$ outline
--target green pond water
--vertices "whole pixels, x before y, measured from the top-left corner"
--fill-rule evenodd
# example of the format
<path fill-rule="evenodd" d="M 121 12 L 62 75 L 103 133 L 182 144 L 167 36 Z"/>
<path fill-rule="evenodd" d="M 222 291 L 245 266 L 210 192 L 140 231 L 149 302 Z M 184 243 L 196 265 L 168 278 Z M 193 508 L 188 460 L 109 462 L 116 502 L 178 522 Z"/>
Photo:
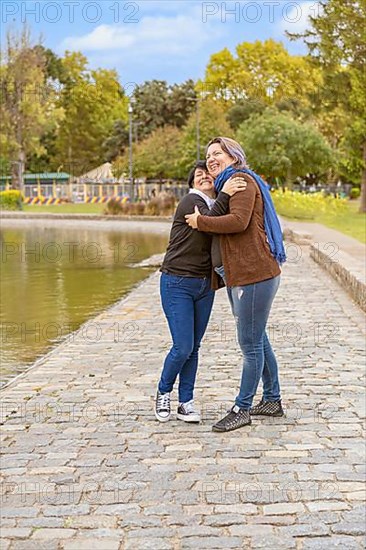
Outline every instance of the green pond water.
<path fill-rule="evenodd" d="M 133 267 L 134 264 L 154 254 L 164 252 L 168 241 L 169 226 L 160 224 L 160 230 L 146 223 L 141 230 L 134 221 L 130 228 L 127 224 L 110 223 L 110 228 L 100 222 L 55 223 L 43 226 L 38 219 L 37 223 L 29 221 L 23 224 L 2 223 L 0 234 L 1 242 L 1 374 L 0 379 L 1 385 L 22 372 L 39 357 L 43 355 L 83 323 L 120 299 L 135 285 L 151 273 L 154 269 Z"/>

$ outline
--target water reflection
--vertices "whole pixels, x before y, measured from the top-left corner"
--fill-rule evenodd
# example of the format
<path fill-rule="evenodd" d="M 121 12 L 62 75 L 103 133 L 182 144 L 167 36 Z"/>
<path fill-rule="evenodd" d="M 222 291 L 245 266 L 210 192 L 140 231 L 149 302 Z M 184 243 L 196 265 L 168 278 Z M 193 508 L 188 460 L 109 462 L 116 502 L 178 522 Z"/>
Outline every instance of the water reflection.
<path fill-rule="evenodd" d="M 58 226 L 44 228 L 30 225 L 13 228 L 5 228 L 0 232 L 1 242 L 1 327 L 2 349 L 1 382 L 22 371 L 38 357 L 85 321 L 119 299 L 137 283 L 153 271 L 130 266 L 155 253 L 164 252 L 168 239 L 168 234 L 151 234 L 111 230 L 98 230 L 97 221 L 95 229 L 79 227 L 74 228 Z"/>

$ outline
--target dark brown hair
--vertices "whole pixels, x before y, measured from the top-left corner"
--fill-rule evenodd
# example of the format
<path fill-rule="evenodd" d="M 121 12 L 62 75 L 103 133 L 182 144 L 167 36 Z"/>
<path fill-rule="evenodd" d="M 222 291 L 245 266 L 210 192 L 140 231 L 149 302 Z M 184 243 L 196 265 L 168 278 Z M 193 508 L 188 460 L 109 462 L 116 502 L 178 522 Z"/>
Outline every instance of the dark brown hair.
<path fill-rule="evenodd" d="M 194 177 L 196 169 L 202 169 L 208 172 L 207 168 L 206 161 L 202 160 L 198 160 L 191 170 L 189 174 L 187 182 L 189 187 L 192 188 L 193 188 L 194 181 Z"/>

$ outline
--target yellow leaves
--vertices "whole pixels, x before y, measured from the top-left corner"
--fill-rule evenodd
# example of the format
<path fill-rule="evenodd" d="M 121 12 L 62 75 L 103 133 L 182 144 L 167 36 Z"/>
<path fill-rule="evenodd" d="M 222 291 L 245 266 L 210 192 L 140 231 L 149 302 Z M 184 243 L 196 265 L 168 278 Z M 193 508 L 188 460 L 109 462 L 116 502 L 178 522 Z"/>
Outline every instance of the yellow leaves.
<path fill-rule="evenodd" d="M 88 62 L 87 58 L 80 52 L 74 52 L 66 51 L 64 56 L 61 60 L 63 65 L 67 72 L 69 77 L 73 80 L 77 80 L 82 78 L 82 74 L 86 69 Z"/>
<path fill-rule="evenodd" d="M 174 173 L 174 168 L 177 160 L 181 152 L 179 144 L 181 133 L 178 128 L 171 126 L 165 126 L 154 131 L 146 138 L 135 146 L 133 158 L 134 164 L 134 173 L 135 177 L 146 177 L 150 178 L 159 177 L 171 177 Z M 126 151 L 123 156 L 119 157 L 114 164 L 114 169 L 118 175 L 124 172 L 128 172 L 128 151 Z"/>
<path fill-rule="evenodd" d="M 24 197 L 22 193 L 18 190 L 8 190 L 0 192 L 0 208 L 8 210 L 20 210 L 22 207 L 22 202 L 24 201 Z"/>
<path fill-rule="evenodd" d="M 307 101 L 306 94 L 316 91 L 321 83 L 321 72 L 311 64 L 308 57 L 290 55 L 282 44 L 271 39 L 263 42 L 259 41 L 253 43 L 245 42 L 236 45 L 236 58 L 226 49 L 212 55 L 206 70 L 206 83 L 215 84 L 216 88 L 214 92 L 216 97 L 223 96 L 225 91 L 230 90 L 233 99 L 246 98 L 262 99 L 268 103 L 282 99 L 299 98 Z M 227 98 L 231 95 L 226 93 Z"/>

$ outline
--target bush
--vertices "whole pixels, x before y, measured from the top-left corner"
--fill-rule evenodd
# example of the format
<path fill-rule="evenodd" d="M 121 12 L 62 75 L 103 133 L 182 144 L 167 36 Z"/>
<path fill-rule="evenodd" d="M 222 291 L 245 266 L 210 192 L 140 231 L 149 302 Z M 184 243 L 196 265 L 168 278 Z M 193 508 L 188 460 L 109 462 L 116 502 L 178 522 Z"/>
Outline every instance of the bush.
<path fill-rule="evenodd" d="M 129 215 L 130 211 L 130 203 L 122 203 L 117 200 L 113 198 L 108 201 L 104 210 L 104 214 L 109 215 Z"/>
<path fill-rule="evenodd" d="M 357 199 L 359 198 L 361 193 L 360 188 L 356 187 L 351 188 L 350 197 L 352 199 Z"/>
<path fill-rule="evenodd" d="M 291 218 L 300 219 L 314 219 L 321 214 L 325 214 L 332 215 L 345 213 L 348 209 L 348 203 L 347 199 L 338 198 L 331 195 L 326 195 L 321 192 L 310 194 L 286 190 L 277 190 L 271 193 L 278 214 Z"/>
<path fill-rule="evenodd" d="M 160 215 L 164 216 L 172 215 L 174 212 L 176 206 L 176 202 L 175 197 L 167 193 L 161 193 L 156 197 L 150 200 L 146 205 L 146 214 L 149 215 L 156 216 Z"/>
<path fill-rule="evenodd" d="M 115 199 L 111 199 L 107 204 L 104 213 L 108 215 L 122 215 L 141 216 L 145 215 L 150 216 L 165 216 L 172 215 L 175 209 L 176 203 L 175 197 L 163 192 L 159 196 L 154 198 L 147 202 L 143 201 L 132 203 L 128 202 L 123 204 Z"/>
<path fill-rule="evenodd" d="M 131 206 L 131 215 L 144 215 L 146 206 L 145 202 L 141 201 L 142 202 L 132 203 Z"/>
<path fill-rule="evenodd" d="M 154 216 L 158 216 L 159 214 L 159 199 L 157 198 L 153 198 L 147 203 L 146 208 L 146 215 Z"/>
<path fill-rule="evenodd" d="M 22 210 L 24 197 L 20 191 L 16 190 L 7 190 L 0 192 L 0 208 L 7 210 Z"/>

